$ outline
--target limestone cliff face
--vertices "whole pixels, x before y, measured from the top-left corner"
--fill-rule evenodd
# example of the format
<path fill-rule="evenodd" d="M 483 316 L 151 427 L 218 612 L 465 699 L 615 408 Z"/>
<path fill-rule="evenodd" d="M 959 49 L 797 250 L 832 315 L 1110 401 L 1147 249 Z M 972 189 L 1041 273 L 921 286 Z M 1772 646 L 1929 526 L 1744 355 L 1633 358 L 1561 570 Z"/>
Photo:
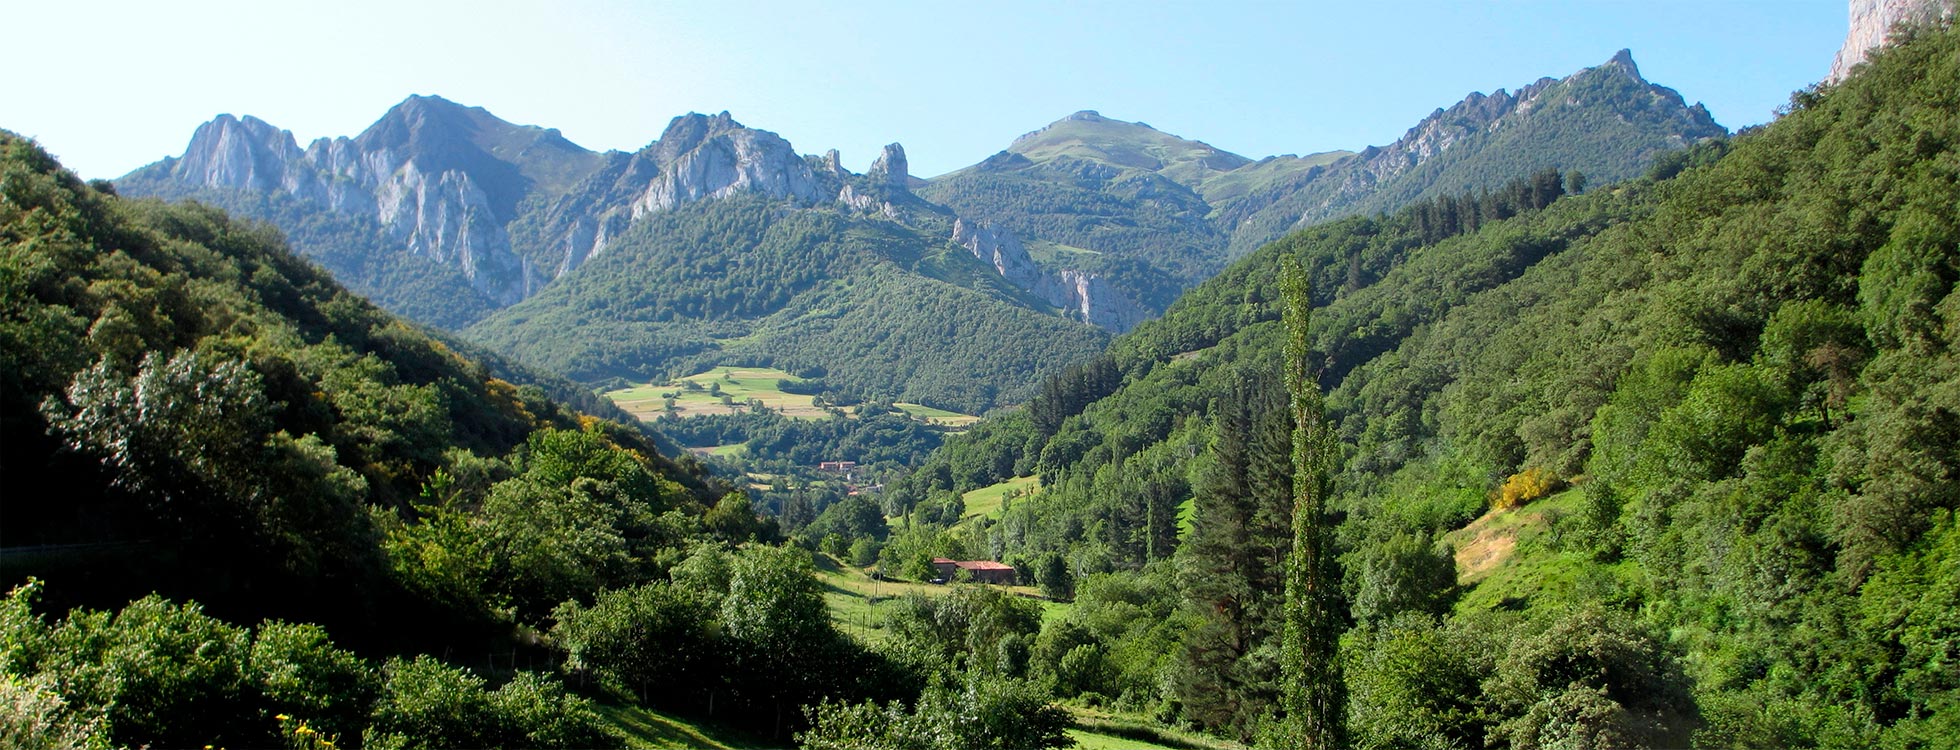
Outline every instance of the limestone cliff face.
<path fill-rule="evenodd" d="M 240 118 L 225 114 L 199 127 L 185 153 L 177 162 L 177 174 L 183 179 L 201 186 L 239 188 L 264 191 L 285 189 L 289 163 L 301 157 L 302 153 L 290 132 L 281 130 L 252 116 Z"/>
<path fill-rule="evenodd" d="M 1147 311 L 1106 280 L 1095 273 L 1070 269 L 1063 269 L 1057 272 L 1051 284 L 1044 278 L 1044 284 L 1035 290 L 1038 295 L 1059 307 L 1069 310 L 1080 319 L 1115 333 L 1125 332 L 1152 316 Z"/>
<path fill-rule="evenodd" d="M 707 198 L 747 192 L 807 202 L 817 197 L 817 175 L 784 139 L 771 132 L 746 128 L 735 122 L 726 111 L 714 117 L 692 114 L 675 119 L 650 151 L 639 154 L 661 165 L 656 175 L 643 186 L 631 205 L 633 218 Z"/>
<path fill-rule="evenodd" d="M 1851 0 L 1849 4 L 1849 27 L 1845 42 L 1835 57 L 1827 82 L 1840 81 L 1858 64 L 1865 60 L 1870 50 L 1884 44 L 1889 33 L 1898 25 L 1924 25 L 1955 16 L 1956 0 Z"/>
<path fill-rule="evenodd" d="M 902 146 L 896 142 L 885 146 L 867 171 L 867 175 L 877 183 L 897 188 L 907 188 L 910 180 L 908 162 Z"/>
<path fill-rule="evenodd" d="M 966 248 L 982 261 L 992 266 L 1008 281 L 1021 289 L 1032 290 L 1040 280 L 1041 272 L 1013 232 L 1000 230 L 963 219 L 955 219 L 952 239 L 954 243 Z"/>
<path fill-rule="evenodd" d="M 505 231 L 524 196 L 595 165 L 597 156 L 563 139 L 556 131 L 511 125 L 478 108 L 466 108 L 436 97 L 411 97 L 355 138 L 318 139 L 301 151 L 290 133 L 253 118 L 223 115 L 199 128 L 183 156 L 146 169 L 160 169 L 164 178 L 188 189 L 226 189 L 287 194 L 335 212 L 372 217 L 409 252 L 459 269 L 473 287 L 497 304 L 512 304 L 527 293 L 526 272 Z"/>
<path fill-rule="evenodd" d="M 548 208 L 540 235 L 530 239 L 538 245 L 549 277 L 568 272 L 601 251 L 636 219 L 693 202 L 748 192 L 809 205 L 836 199 L 858 209 L 878 206 L 878 200 L 847 192 L 849 175 L 834 152 L 820 159 L 799 156 L 789 142 L 772 132 L 745 127 L 725 112 L 712 116 L 693 113 L 674 118 L 655 142 L 635 153 L 611 155 L 606 164 Z"/>
<path fill-rule="evenodd" d="M 1127 331 L 1150 316 L 1147 310 L 1095 273 L 1072 269 L 1046 273 L 1035 263 L 1014 233 L 956 218 L 953 233 L 953 243 L 966 248 L 982 261 L 990 265 L 1010 283 L 1086 322 L 1116 333 Z"/>

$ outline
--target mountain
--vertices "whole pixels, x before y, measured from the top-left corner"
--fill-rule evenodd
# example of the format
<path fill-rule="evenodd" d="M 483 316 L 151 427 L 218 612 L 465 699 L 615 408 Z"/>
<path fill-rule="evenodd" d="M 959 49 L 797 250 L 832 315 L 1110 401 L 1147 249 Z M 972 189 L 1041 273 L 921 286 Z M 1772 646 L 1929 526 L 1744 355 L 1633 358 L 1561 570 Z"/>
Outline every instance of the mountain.
<path fill-rule="evenodd" d="M 842 170 L 834 152 L 823 158 L 798 156 L 779 135 L 743 126 L 725 114 L 679 116 L 655 143 L 635 154 L 610 156 L 606 165 L 520 227 L 517 234 L 567 272 L 542 292 L 467 329 L 466 336 L 584 381 L 656 379 L 730 361 L 823 373 L 822 384 L 853 396 L 915 401 L 971 413 L 1025 398 L 1038 377 L 1097 350 L 1107 340 L 1099 329 L 1063 318 L 1035 292 L 1053 292 L 1060 282 L 1039 276 L 1024 251 L 910 193 L 903 148 L 889 145 L 866 175 Z"/>
<path fill-rule="evenodd" d="M 736 207 L 702 209 L 695 214 L 739 215 L 756 238 L 726 232 L 675 256 L 657 231 L 635 228 L 660 215 L 707 203 L 759 199 L 789 211 L 826 213 L 864 227 L 879 250 L 823 244 L 798 245 L 796 263 L 769 267 L 778 277 L 743 274 L 757 303 L 732 313 L 712 301 L 676 298 L 675 294 L 705 292 L 702 286 L 666 286 L 653 308 L 629 309 L 620 300 L 645 296 L 637 293 L 591 302 L 568 290 L 471 330 L 509 352 L 591 379 L 655 377 L 729 357 L 826 369 L 840 363 L 832 382 L 859 393 L 919 399 L 966 410 L 983 410 L 1025 392 L 1035 377 L 1101 345 L 1101 335 L 1063 317 L 1121 330 L 1146 317 L 1147 311 L 1118 299 L 1092 274 L 1039 270 L 1020 243 L 913 195 L 903 147 L 891 143 L 863 176 L 844 170 L 836 153 L 804 157 L 777 134 L 740 125 L 729 114 L 677 116 L 655 142 L 634 153 L 593 154 L 565 141 L 556 131 L 511 125 L 483 111 L 432 97 L 412 97 L 355 138 L 322 139 L 301 151 L 290 135 L 254 118 L 223 116 L 200 128 L 184 156 L 142 168 L 117 183 L 129 195 L 197 199 L 271 222 L 287 231 L 297 247 L 374 300 L 424 322 L 459 331 L 527 298 L 623 243 L 659 246 L 662 267 L 695 268 L 753 245 L 774 219 Z M 762 288 L 815 292 L 812 268 L 868 270 L 876 266 L 880 282 L 848 288 L 868 296 L 844 329 L 826 328 L 787 306 L 795 294 L 754 292 Z M 948 310 L 935 316 L 994 334 L 951 361 L 934 357 L 969 343 L 934 339 L 900 318 L 925 314 L 924 298 Z M 726 347 L 727 314 L 782 333 Z M 539 311 L 554 305 L 593 305 L 618 313 L 611 319 L 582 316 L 578 323 Z M 591 328 L 629 322 L 653 326 L 626 338 L 589 339 Z M 908 370 L 883 377 L 866 376 L 867 363 L 904 361 Z M 568 328 L 545 335 L 525 326 L 543 318 Z M 648 273 L 612 262 L 590 275 Z M 587 279 L 569 289 L 611 288 L 618 282 Z M 921 378 L 943 383 L 933 388 L 903 384 Z M 903 351 L 871 351 L 879 340 Z M 954 385 L 947 371 L 974 382 Z M 897 257 L 902 270 L 878 266 Z"/>
<path fill-rule="evenodd" d="M 550 277 L 533 271 L 513 248 L 507 229 L 532 197 L 556 195 L 601 165 L 602 157 L 567 141 L 555 130 L 509 124 L 480 108 L 465 107 L 438 97 L 417 96 L 400 103 L 356 138 L 317 139 L 302 151 L 290 133 L 252 117 L 223 115 L 198 128 L 184 154 L 140 169 L 117 181 L 118 189 L 132 196 L 194 198 L 270 222 L 286 230 L 300 250 L 319 261 L 351 287 L 417 319 L 453 329 L 522 298 Z"/>
<path fill-rule="evenodd" d="M 776 522 L 759 516 L 746 493 L 708 475 L 692 458 L 661 455 L 644 426 L 577 413 L 532 386 L 520 386 L 343 288 L 260 225 L 199 204 L 122 199 L 107 182 L 84 183 L 31 141 L 0 130 L 0 479 L 7 487 L 0 530 L 1 691 L 10 703 L 0 746 L 86 747 L 284 746 L 610 748 L 637 746 L 652 705 L 786 741 L 803 706 L 837 701 L 920 702 L 926 670 L 857 643 L 832 624 L 809 552 L 783 544 Z M 949 695 L 945 724 L 977 710 Z"/>
<path fill-rule="evenodd" d="M 1639 174 L 1659 154 L 1726 133 L 1700 104 L 1688 106 L 1676 91 L 1645 81 L 1627 50 L 1622 50 L 1606 63 L 1560 79 L 1543 78 L 1512 93 L 1474 94 L 1446 110 L 1437 110 L 1388 147 L 1369 148 L 1332 166 L 1295 190 L 1248 197 L 1219 211 L 1231 226 L 1234 255 L 1255 248 L 1284 231 L 1346 215 L 1390 211 L 1418 200 L 1494 187 L 1502 182 L 1547 167 L 1583 174 L 1590 181 L 1607 185 Z"/>
<path fill-rule="evenodd" d="M 1605 63 L 1558 80 L 1544 78 L 1513 93 L 1475 94 L 1426 118 L 1390 146 L 1253 160 L 1136 124 L 1082 111 L 1016 140 L 1009 148 L 975 165 L 937 178 L 918 190 L 921 195 L 1017 235 L 1044 267 L 1075 269 L 1103 280 L 1125 298 L 1152 313 L 1163 310 L 1183 290 L 1216 273 L 1225 263 L 1294 228 L 1353 214 L 1388 211 L 1418 200 L 1488 188 L 1547 167 L 1579 172 L 1600 185 L 1633 177 L 1658 153 L 1727 133 L 1699 105 L 1689 106 L 1674 91 L 1644 81 L 1627 51 Z"/>
<path fill-rule="evenodd" d="M 1144 125 L 1106 118 L 1084 110 L 1017 139 L 1009 148 L 974 166 L 933 179 L 919 189 L 919 194 L 1029 244 L 1038 263 L 1112 285 L 1116 299 L 1154 316 L 1184 288 L 1217 271 L 1228 235 L 1209 219 L 1212 209 L 1205 196 L 1208 184 L 1225 193 L 1238 193 L 1301 172 L 1338 155 L 1277 159 L 1258 164 L 1202 143 L 1166 134 Z"/>
<path fill-rule="evenodd" d="M 1093 602 L 1065 648 L 1100 656 L 1099 670 L 1058 693 L 1113 695 L 1251 741 L 1287 686 L 1278 659 L 1287 561 L 1298 529 L 1332 525 L 1340 557 L 1347 728 L 1356 747 L 1749 746 L 1943 746 L 1960 716 L 1960 681 L 1948 664 L 1960 627 L 1951 617 L 1960 582 L 1960 282 L 1960 32 L 1947 25 L 1878 51 L 1841 83 L 1801 92 L 1775 123 L 1664 155 L 1643 175 L 1610 188 L 1566 195 L 1556 175 L 1299 229 L 1249 254 L 1113 344 L 1104 358 L 1047 380 L 1027 410 L 976 425 L 887 493 L 887 510 L 910 510 L 909 523 L 886 543 L 892 561 L 989 548 L 1037 573 L 1043 589 Z M 1317 376 L 1337 443 L 1326 517 L 1296 520 L 1295 431 L 1281 374 L 1291 340 L 1280 279 L 1295 263 L 1310 282 L 1312 312 L 1301 357 Z M 1000 510 L 969 516 L 965 493 L 997 484 L 1039 488 Z M 1571 91 L 1548 86 L 1490 105 L 1492 113 L 1548 108 L 1607 80 Z"/>

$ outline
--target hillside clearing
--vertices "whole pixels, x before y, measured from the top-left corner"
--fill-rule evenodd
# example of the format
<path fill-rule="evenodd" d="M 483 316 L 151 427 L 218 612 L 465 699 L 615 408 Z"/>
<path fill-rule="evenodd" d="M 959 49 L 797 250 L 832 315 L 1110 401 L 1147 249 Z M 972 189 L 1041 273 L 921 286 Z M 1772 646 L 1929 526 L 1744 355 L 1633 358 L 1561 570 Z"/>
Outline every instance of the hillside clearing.
<path fill-rule="evenodd" d="M 824 598 L 832 619 L 839 629 L 862 640 L 873 641 L 885 638 L 882 622 L 885 606 L 894 599 L 913 594 L 930 597 L 944 596 L 955 590 L 955 585 L 942 585 L 899 580 L 877 580 L 868 572 L 824 554 L 815 556 L 817 578 L 825 587 Z M 1030 586 L 999 587 L 1010 593 L 1037 600 L 1043 607 L 1044 621 L 1053 613 L 1066 610 L 1067 604 L 1049 601 L 1040 596 L 1037 588 Z"/>
<path fill-rule="evenodd" d="M 730 730 L 663 714 L 646 707 L 601 703 L 594 706 L 604 720 L 626 740 L 625 746 L 636 750 L 664 750 L 674 748 L 710 750 L 741 750 L 775 747 L 781 743 L 767 744 L 758 739 L 740 736 Z"/>
<path fill-rule="evenodd" d="M 962 497 L 964 508 L 962 518 L 983 517 L 998 518 L 1010 498 L 1032 495 L 1040 491 L 1041 485 L 1038 475 L 1031 477 L 1017 477 L 992 485 L 967 492 Z"/>

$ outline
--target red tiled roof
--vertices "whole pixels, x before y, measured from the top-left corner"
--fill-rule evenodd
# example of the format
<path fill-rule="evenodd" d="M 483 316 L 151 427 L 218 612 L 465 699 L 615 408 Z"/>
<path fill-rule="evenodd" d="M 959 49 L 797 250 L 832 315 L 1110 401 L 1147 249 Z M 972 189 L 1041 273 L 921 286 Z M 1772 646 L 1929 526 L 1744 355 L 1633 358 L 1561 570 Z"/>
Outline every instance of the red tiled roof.
<path fill-rule="evenodd" d="M 960 568 L 970 570 L 1013 570 L 1012 566 L 1007 565 L 999 562 L 989 561 L 961 561 L 954 563 Z"/>

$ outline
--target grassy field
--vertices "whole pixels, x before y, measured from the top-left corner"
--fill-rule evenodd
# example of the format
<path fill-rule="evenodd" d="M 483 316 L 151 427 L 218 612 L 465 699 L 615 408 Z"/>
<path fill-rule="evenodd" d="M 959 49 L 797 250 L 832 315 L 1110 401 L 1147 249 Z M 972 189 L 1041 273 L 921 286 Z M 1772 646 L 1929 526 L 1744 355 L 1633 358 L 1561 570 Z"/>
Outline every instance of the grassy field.
<path fill-rule="evenodd" d="M 779 381 L 801 382 L 805 380 L 782 370 L 772 368 L 723 366 L 667 383 L 652 383 L 604 392 L 603 396 L 639 419 L 650 421 L 659 419 L 739 413 L 747 411 L 749 399 L 758 400 L 767 408 L 793 418 L 819 419 L 827 417 L 829 412 L 815 405 L 813 396 L 786 393 L 779 388 Z M 980 417 L 909 403 L 897 403 L 896 408 L 925 423 L 951 427 L 963 427 L 979 421 Z M 671 394 L 675 400 L 674 411 L 665 410 L 665 398 Z M 688 389 L 687 383 L 698 384 L 699 390 Z"/>
<path fill-rule="evenodd" d="M 812 396 L 785 393 L 778 388 L 778 380 L 802 381 L 786 371 L 771 368 L 722 366 L 668 383 L 650 384 L 606 392 L 602 395 L 640 419 L 649 420 L 664 418 L 739 413 L 747 410 L 749 398 L 760 400 L 766 408 L 782 412 L 786 416 L 802 418 L 822 418 L 828 413 L 814 405 Z M 674 394 L 676 409 L 670 413 L 664 409 L 665 394 Z M 685 383 L 696 383 L 701 390 L 689 390 Z M 729 396 L 729 403 L 723 403 L 722 395 Z M 711 389 L 719 389 L 721 395 L 714 394 Z"/>
<path fill-rule="evenodd" d="M 1145 717 L 1111 713 L 1100 709 L 1072 706 L 1068 708 L 1077 725 L 1068 733 L 1080 743 L 1078 747 L 1093 750 L 1139 749 L 1146 750 L 1245 750 L 1244 746 L 1222 739 L 1160 726 Z"/>
<path fill-rule="evenodd" d="M 939 409 L 918 404 L 899 402 L 893 405 L 914 418 L 930 424 L 954 427 L 965 427 L 980 421 L 982 417 Z"/>
<path fill-rule="evenodd" d="M 1179 750 L 1170 746 L 1156 744 L 1139 740 L 1095 733 L 1079 729 L 1069 729 L 1068 736 L 1076 740 L 1078 750 Z"/>
<path fill-rule="evenodd" d="M 682 748 L 709 750 L 740 750 L 779 747 L 787 743 L 768 741 L 731 730 L 662 714 L 643 707 L 602 703 L 595 707 L 608 723 L 627 739 L 626 746 L 635 750 Z"/>
<path fill-rule="evenodd" d="M 963 495 L 964 509 L 963 518 L 980 516 L 998 517 L 1008 498 L 1034 494 L 1040 490 L 1040 482 L 1038 477 L 1018 477 L 986 487 L 970 491 Z"/>
<path fill-rule="evenodd" d="M 895 580 L 875 580 L 864 570 L 839 561 L 827 555 L 816 555 L 817 577 L 825 587 L 824 597 L 834 623 L 842 630 L 863 640 L 876 640 L 884 637 L 882 622 L 886 606 L 894 600 L 912 593 L 932 597 L 947 595 L 955 589 L 951 586 Z M 1031 586 L 1001 587 L 1011 593 L 1036 599 L 1043 607 L 1044 621 L 1056 610 L 1064 610 L 1070 605 L 1040 599 L 1038 589 Z"/>

